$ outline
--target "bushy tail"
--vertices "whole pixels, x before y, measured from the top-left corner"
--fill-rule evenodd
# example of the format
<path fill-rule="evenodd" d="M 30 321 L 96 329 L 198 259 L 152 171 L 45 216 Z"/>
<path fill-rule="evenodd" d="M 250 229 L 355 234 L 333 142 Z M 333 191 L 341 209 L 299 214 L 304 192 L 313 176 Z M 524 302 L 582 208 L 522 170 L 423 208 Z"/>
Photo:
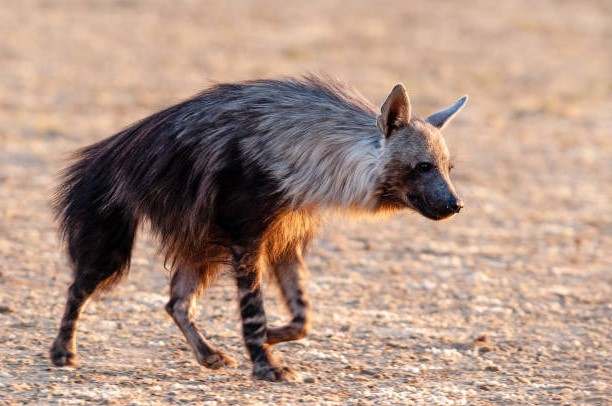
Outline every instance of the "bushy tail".
<path fill-rule="evenodd" d="M 134 238 L 138 224 L 138 220 L 128 207 L 114 199 L 113 189 L 118 181 L 113 163 L 113 155 L 106 152 L 112 149 L 113 137 L 79 151 L 74 156 L 75 162 L 62 173 L 63 182 L 57 187 L 54 202 L 55 213 L 62 239 L 66 243 L 69 255 L 74 265 L 75 279 L 87 279 L 91 285 L 92 293 L 98 286 L 109 287 L 119 280 L 128 270 Z"/>

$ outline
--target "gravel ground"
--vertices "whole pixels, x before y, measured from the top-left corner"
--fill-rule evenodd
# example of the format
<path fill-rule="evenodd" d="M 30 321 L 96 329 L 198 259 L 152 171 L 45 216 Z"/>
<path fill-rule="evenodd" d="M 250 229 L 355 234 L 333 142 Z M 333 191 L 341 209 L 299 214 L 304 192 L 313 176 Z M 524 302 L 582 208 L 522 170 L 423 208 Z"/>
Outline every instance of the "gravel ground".
<path fill-rule="evenodd" d="M 612 258 L 612 76 L 612 4 L 607 1 L 575 1 L 351 2 L 312 0 L 298 5 L 274 0 L 257 2 L 135 1 L 5 1 L 0 11 L 0 404 L 82 404 L 347 404 L 612 404 L 611 374 Z M 309 255 L 309 287 L 314 305 L 314 331 L 303 341 L 278 345 L 275 352 L 302 375 L 299 382 L 275 384 L 253 380 L 240 338 L 234 287 L 224 278 L 202 298 L 198 318 L 211 340 L 237 358 L 236 368 L 213 371 L 199 367 L 163 307 L 168 297 L 168 275 L 146 230 L 141 231 L 129 278 L 111 293 L 92 301 L 85 311 L 79 331 L 80 366 L 54 369 L 46 356 L 62 312 L 70 274 L 48 209 L 55 177 L 69 151 L 101 139 L 149 113 L 187 97 L 213 82 L 299 74 L 308 71 L 326 71 L 348 80 L 375 102 L 381 102 L 396 82 L 407 84 L 415 110 L 425 115 L 469 93 L 471 102 L 445 133 L 456 157 L 455 182 L 468 207 L 452 220 L 435 224 L 408 212 L 376 221 L 331 219 Z M 286 317 L 272 287 L 266 290 L 270 320 L 278 325 Z"/>

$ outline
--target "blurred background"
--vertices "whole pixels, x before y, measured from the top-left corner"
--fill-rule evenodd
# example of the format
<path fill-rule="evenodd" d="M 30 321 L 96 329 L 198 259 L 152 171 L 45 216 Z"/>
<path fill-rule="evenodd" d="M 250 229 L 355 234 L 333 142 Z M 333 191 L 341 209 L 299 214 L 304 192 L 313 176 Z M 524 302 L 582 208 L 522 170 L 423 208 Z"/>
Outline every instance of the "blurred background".
<path fill-rule="evenodd" d="M 287 347 L 305 373 L 322 377 L 311 396 L 342 403 L 362 394 L 363 400 L 397 402 L 435 399 L 504 401 L 609 401 L 610 340 L 612 248 L 612 2 L 602 0 L 424 1 L 196 1 L 126 0 L 100 1 L 4 0 L 0 9 L 0 325 L 4 325 L 0 382 L 15 399 L 56 398 L 76 389 L 66 386 L 44 387 L 76 372 L 47 370 L 46 351 L 60 317 L 70 273 L 56 237 L 49 204 L 57 174 L 70 151 L 109 136 L 134 121 L 195 94 L 213 83 L 327 72 L 351 83 L 378 105 L 397 82 L 408 87 L 414 112 L 425 116 L 469 93 L 468 106 L 444 133 L 455 159 L 454 180 L 467 208 L 453 220 L 437 224 L 406 213 L 374 223 L 333 221 L 313 248 L 309 260 L 316 319 L 308 347 Z M 185 349 L 174 361 L 172 346 L 182 347 L 182 338 L 162 311 L 168 284 L 153 241 L 143 232 L 129 281 L 86 313 L 83 329 L 84 357 L 95 366 L 100 351 L 124 363 L 163 389 L 159 399 L 168 401 L 167 385 L 186 382 L 195 367 Z M 202 316 L 236 351 L 241 346 L 234 313 L 225 310 L 235 294 L 227 282 L 211 292 Z M 159 355 L 176 370 L 170 379 L 137 360 L 150 357 L 147 333 L 169 344 Z M 266 396 L 247 384 L 243 389 L 263 402 L 291 400 L 274 389 Z M 111 399 L 140 399 L 138 389 L 120 385 Z M 244 360 L 236 377 L 222 384 L 228 394 L 249 370 Z M 75 395 L 75 399 L 96 400 L 95 380 Z M 486 337 L 490 351 L 472 353 L 476 337 Z M 172 399 L 188 401 L 193 394 L 180 388 Z M 350 353 L 352 369 L 333 354 Z M 100 327 L 114 342 L 95 341 Z M 282 308 L 271 298 L 272 313 L 282 314 Z M 376 374 L 395 390 L 387 392 Z M 217 310 L 230 320 L 218 321 Z M 142 306 L 131 314 L 130 306 Z"/>

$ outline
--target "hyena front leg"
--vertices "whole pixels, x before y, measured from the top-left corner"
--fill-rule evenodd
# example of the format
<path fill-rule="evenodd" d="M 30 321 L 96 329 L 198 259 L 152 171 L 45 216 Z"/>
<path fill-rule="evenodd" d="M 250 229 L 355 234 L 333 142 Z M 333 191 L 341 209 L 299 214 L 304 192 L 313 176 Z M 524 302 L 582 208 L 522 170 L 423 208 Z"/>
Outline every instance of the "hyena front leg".
<path fill-rule="evenodd" d="M 206 288 L 213 276 L 215 265 L 211 265 L 199 270 L 184 268 L 180 268 L 172 277 L 170 293 L 171 298 L 166 306 L 166 310 L 174 320 L 177 325 L 183 333 L 191 347 L 199 364 L 212 369 L 218 369 L 224 366 L 230 366 L 234 364 L 233 360 L 222 352 L 211 346 L 200 332 L 195 324 L 194 317 L 196 300 L 200 293 Z"/>
<path fill-rule="evenodd" d="M 286 381 L 295 379 L 295 376 L 291 370 L 276 363 L 273 358 L 267 341 L 267 322 L 263 302 L 263 297 L 261 288 L 262 280 L 262 270 L 260 257 L 257 252 L 248 252 L 239 256 L 236 270 L 236 278 L 242 322 L 243 334 L 246 348 L 253 363 L 253 373 L 257 378 L 270 381 Z"/>
<path fill-rule="evenodd" d="M 285 303 L 291 314 L 292 318 L 290 322 L 284 326 L 273 328 L 268 328 L 267 335 L 267 343 L 271 345 L 287 341 L 297 340 L 305 337 L 310 329 L 310 303 L 307 297 L 305 289 L 304 273 L 305 267 L 302 255 L 303 249 L 300 244 L 297 248 L 291 251 L 286 255 L 274 261 L 271 265 L 274 276 L 280 288 Z"/>

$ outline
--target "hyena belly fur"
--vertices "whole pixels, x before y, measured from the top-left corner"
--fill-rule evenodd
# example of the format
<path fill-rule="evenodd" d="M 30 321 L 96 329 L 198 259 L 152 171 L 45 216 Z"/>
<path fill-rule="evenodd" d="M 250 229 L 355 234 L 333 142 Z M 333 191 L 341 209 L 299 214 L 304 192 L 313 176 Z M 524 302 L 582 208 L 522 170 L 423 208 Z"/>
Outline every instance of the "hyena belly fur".
<path fill-rule="evenodd" d="M 371 213 L 409 208 L 437 221 L 457 213 L 463 207 L 450 182 L 450 156 L 439 130 L 458 112 L 467 98 L 425 119 L 411 115 L 409 98 L 403 85 L 396 85 L 380 110 L 347 85 L 328 78 L 310 76 L 301 79 L 263 80 L 214 86 L 191 99 L 150 116 L 111 137 L 78 152 L 56 193 L 55 210 L 75 274 L 58 334 L 51 349 L 51 359 L 58 367 L 76 363 L 76 327 L 82 309 L 94 292 L 112 287 L 127 271 L 138 223 L 148 221 L 172 267 L 170 299 L 165 308 L 184 334 L 200 364 L 213 369 L 232 364 L 232 360 L 209 343 L 194 324 L 194 306 L 198 296 L 223 268 L 230 269 L 236 281 L 245 344 L 257 378 L 278 381 L 293 379 L 294 374 L 273 359 L 270 345 L 304 337 L 309 329 L 309 305 L 302 274 L 304 253 L 320 222 L 320 212 L 330 209 Z M 278 285 L 292 319 L 286 326 L 268 328 L 261 290 L 263 269 L 269 269 Z"/>

